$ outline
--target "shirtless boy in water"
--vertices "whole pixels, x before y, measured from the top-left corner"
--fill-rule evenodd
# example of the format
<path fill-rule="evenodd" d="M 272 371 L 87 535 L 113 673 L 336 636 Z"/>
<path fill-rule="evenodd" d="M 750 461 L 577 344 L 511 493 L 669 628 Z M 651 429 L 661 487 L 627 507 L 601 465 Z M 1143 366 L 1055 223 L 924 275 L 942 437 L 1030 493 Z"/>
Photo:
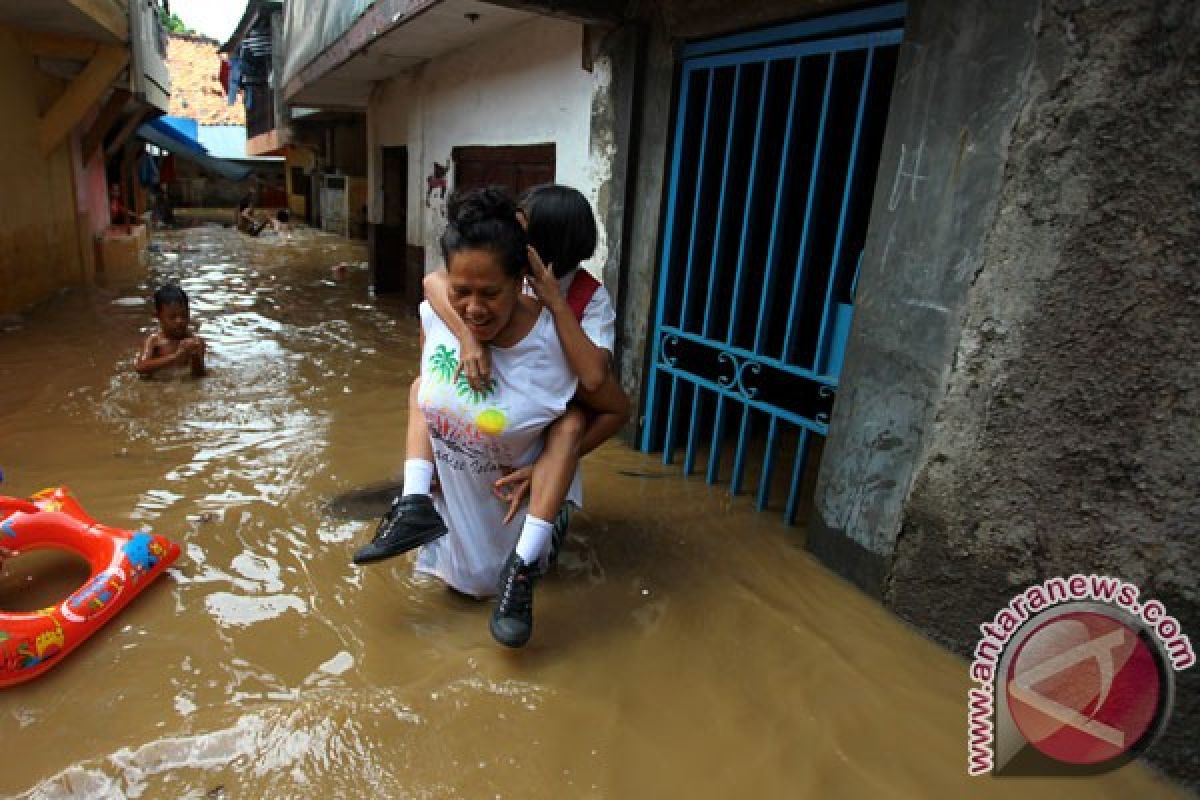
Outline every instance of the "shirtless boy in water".
<path fill-rule="evenodd" d="M 182 289 L 173 285 L 166 285 L 157 290 L 154 296 L 156 315 L 161 329 L 147 338 L 135 363 L 135 370 L 140 374 L 147 377 L 164 368 L 190 366 L 192 376 L 205 375 L 205 341 L 191 331 L 188 297 Z"/>

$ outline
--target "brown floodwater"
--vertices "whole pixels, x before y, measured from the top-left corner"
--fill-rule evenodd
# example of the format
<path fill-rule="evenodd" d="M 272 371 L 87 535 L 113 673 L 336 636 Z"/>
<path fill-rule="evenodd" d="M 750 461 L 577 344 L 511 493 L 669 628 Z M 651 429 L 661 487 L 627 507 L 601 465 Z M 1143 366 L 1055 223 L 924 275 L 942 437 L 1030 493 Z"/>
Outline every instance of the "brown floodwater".
<path fill-rule="evenodd" d="M 146 282 L 63 293 L 0 333 L 0 492 L 24 497 L 45 486 L 67 485 L 96 519 L 126 529 L 148 526 L 180 543 L 184 553 L 174 567 L 80 648 L 38 680 L 0 691 L 0 794 L 21 797 L 266 798 L 387 797 L 677 798 L 1156 798 L 1178 793 L 1138 765 L 1092 779 L 999 781 L 966 777 L 966 666 L 822 568 L 803 549 L 803 529 L 784 527 L 778 513 L 754 513 L 749 498 L 734 498 L 618 444 L 608 444 L 586 462 L 586 510 L 576 516 L 558 571 L 537 589 L 535 638 L 520 652 L 501 649 L 487 633 L 490 607 L 413 578 L 404 559 L 358 570 L 348 558 L 375 526 L 338 497 L 394 479 L 403 461 L 406 389 L 418 366 L 416 323 L 392 301 L 370 296 L 361 245 L 305 230 L 290 240 L 245 238 L 230 229 L 208 227 L 157 235 Z M 130 367 L 138 344 L 154 325 L 148 295 L 167 278 L 183 283 L 209 346 L 209 377 L 139 380 Z M 0 577 L 0 605 L 10 609 L 54 602 L 82 579 L 77 562 L 30 555 L 11 560 Z M 330 266 L 349 261 L 342 278 Z"/>

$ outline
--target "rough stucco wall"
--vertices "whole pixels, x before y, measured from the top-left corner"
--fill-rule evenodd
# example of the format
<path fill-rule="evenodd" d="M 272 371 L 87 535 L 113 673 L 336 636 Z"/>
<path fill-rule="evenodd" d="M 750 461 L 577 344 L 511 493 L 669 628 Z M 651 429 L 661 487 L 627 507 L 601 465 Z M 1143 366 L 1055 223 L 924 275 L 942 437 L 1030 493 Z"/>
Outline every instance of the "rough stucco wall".
<path fill-rule="evenodd" d="M 73 184 L 69 137 L 50 156 L 43 156 L 37 146 L 38 117 L 61 91 L 62 83 L 41 73 L 10 32 L 0 29 L 0 108 L 4 108 L 5 124 L 0 125 L 0 184 L 5 190 L 0 196 L 0 313 L 9 313 L 48 298 L 58 288 L 80 284 L 85 278 L 77 232 L 76 198 Z"/>
<path fill-rule="evenodd" d="M 968 296 L 963 333 L 922 465 L 908 500 L 884 599 L 897 612 L 961 654 L 970 651 L 979 635 L 977 627 L 1018 589 L 1049 576 L 1094 572 L 1122 577 L 1163 602 L 1195 644 L 1200 641 L 1200 594 L 1195 571 L 1200 562 L 1200 391 L 1200 296 L 1196 246 L 1200 236 L 1200 6 L 1185 0 L 1098 3 L 1062 0 L 1042 4 L 1029 94 L 1013 135 L 999 212 Z M 1200 783 L 1200 756 L 1194 741 L 1200 722 L 1200 669 L 1177 673 L 1176 707 L 1168 731 L 1147 757 L 1194 787 Z"/>

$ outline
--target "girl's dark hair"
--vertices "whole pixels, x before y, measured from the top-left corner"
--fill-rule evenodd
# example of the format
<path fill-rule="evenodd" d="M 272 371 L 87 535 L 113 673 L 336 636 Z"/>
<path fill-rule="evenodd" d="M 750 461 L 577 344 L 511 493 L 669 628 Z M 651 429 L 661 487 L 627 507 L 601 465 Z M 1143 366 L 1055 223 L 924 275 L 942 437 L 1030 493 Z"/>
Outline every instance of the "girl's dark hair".
<path fill-rule="evenodd" d="M 187 294 L 180 287 L 168 284 L 161 287 L 154 293 L 154 301 L 156 313 L 161 310 L 163 306 L 170 305 L 179 305 L 188 306 L 189 302 Z"/>
<path fill-rule="evenodd" d="M 527 268 L 526 237 L 516 215 L 517 207 L 509 194 L 501 187 L 489 187 L 462 193 L 455 193 L 447 202 L 448 224 L 440 240 L 444 258 L 448 267 L 452 254 L 464 250 L 488 250 L 498 257 L 506 276 L 520 278 Z"/>
<path fill-rule="evenodd" d="M 592 208 L 582 193 L 571 187 L 554 184 L 545 184 L 528 190 L 520 197 L 519 204 L 527 222 L 527 238 L 545 264 L 551 265 L 556 278 L 564 276 L 594 254 L 597 243 L 597 228 Z"/>

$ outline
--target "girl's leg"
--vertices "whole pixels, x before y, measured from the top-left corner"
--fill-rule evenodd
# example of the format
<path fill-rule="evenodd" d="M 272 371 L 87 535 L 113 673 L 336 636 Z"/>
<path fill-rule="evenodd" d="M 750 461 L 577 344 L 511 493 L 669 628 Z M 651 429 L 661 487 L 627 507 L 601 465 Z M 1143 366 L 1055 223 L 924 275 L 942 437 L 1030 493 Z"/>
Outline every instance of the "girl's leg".
<path fill-rule="evenodd" d="M 416 377 L 411 385 L 409 395 L 406 441 L 406 458 L 404 472 L 403 496 L 415 494 L 429 495 L 434 469 L 434 456 L 428 428 L 424 416 L 419 407 L 418 400 L 420 377 Z"/>
<path fill-rule="evenodd" d="M 530 639 L 533 622 L 533 588 L 539 575 L 538 562 L 550 549 L 553 532 L 553 522 L 566 498 L 579 461 L 580 445 L 587 422 L 586 414 L 573 404 L 547 431 L 545 448 L 534 466 L 531 477 L 530 502 L 521 533 L 515 548 L 502 573 L 498 599 L 490 621 L 490 630 L 495 640 L 509 647 L 521 647 Z"/>
<path fill-rule="evenodd" d="M 535 463 L 531 479 L 529 509 L 515 550 L 527 564 L 535 563 L 548 552 L 554 523 L 570 489 L 579 461 L 579 445 L 587 425 L 586 413 L 576 405 L 570 405 L 563 416 L 548 428 L 545 448 Z"/>

